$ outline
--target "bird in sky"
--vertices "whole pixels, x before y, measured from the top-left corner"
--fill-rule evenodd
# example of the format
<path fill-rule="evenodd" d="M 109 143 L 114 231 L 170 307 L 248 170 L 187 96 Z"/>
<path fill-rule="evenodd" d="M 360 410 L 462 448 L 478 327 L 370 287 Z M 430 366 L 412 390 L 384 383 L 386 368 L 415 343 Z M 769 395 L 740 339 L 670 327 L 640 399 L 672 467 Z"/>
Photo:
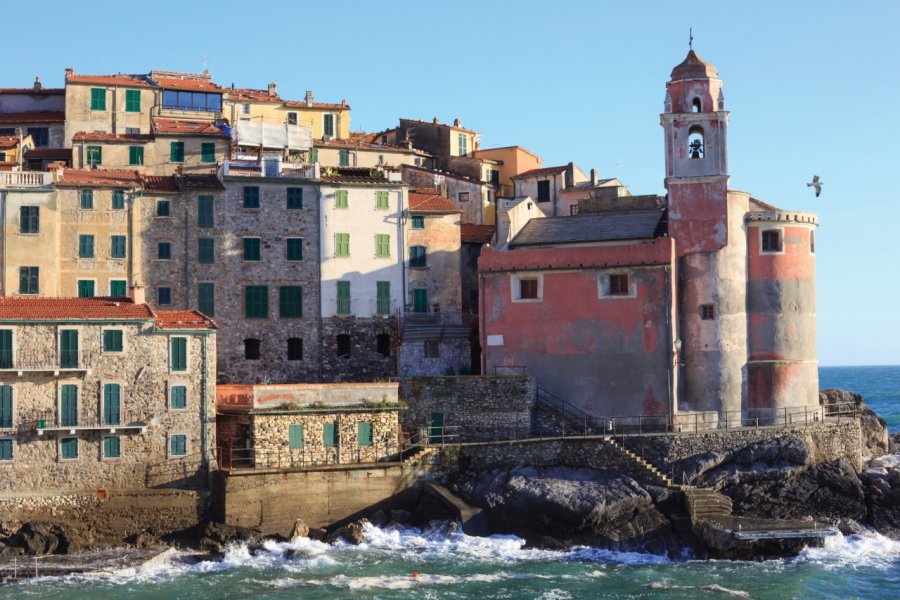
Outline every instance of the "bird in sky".
<path fill-rule="evenodd" d="M 814 187 L 816 197 L 820 196 L 823 183 L 818 175 L 814 175 L 812 182 L 806 184 L 809 187 Z"/>

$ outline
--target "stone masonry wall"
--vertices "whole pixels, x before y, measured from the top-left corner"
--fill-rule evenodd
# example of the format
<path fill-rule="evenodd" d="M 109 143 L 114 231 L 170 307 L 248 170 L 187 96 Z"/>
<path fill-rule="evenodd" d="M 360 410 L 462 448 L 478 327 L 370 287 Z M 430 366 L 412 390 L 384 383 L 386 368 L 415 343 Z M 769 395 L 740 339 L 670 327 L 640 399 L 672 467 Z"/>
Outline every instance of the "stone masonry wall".
<path fill-rule="evenodd" d="M 400 372 L 402 377 L 419 376 L 439 376 L 471 373 L 471 342 L 466 339 L 444 339 L 436 342 L 438 346 L 438 357 L 429 357 L 426 346 L 429 342 L 419 341 L 406 342 L 399 345 L 400 357 Z"/>
<path fill-rule="evenodd" d="M 397 377 L 397 346 L 398 326 L 396 317 L 382 317 L 362 318 L 353 316 L 328 317 L 322 320 L 322 341 L 321 346 L 322 380 L 326 382 L 341 382 L 370 381 Z M 351 346 L 349 356 L 338 354 L 337 335 L 349 335 Z M 377 351 L 377 340 L 379 335 L 387 335 L 390 339 L 388 356 L 383 355 Z"/>
<path fill-rule="evenodd" d="M 646 475 L 636 464 L 621 452 L 599 438 L 587 438 L 583 439 L 555 439 L 543 440 L 539 439 L 512 441 L 489 444 L 471 444 L 451 449 L 447 448 L 443 450 L 443 462 L 455 459 L 461 468 L 480 470 L 500 468 L 508 468 L 519 465 L 546 466 L 562 466 L 631 473 L 641 476 Z"/>

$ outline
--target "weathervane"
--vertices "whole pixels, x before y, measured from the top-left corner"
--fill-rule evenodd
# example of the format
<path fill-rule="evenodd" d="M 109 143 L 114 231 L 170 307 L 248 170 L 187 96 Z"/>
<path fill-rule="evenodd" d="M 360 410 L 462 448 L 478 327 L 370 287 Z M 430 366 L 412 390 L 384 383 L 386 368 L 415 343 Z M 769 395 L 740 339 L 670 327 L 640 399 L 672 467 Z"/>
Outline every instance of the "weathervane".
<path fill-rule="evenodd" d="M 693 39 L 692 32 L 692 28 L 693 27 L 689 28 L 689 50 L 692 50 L 692 43 Z"/>

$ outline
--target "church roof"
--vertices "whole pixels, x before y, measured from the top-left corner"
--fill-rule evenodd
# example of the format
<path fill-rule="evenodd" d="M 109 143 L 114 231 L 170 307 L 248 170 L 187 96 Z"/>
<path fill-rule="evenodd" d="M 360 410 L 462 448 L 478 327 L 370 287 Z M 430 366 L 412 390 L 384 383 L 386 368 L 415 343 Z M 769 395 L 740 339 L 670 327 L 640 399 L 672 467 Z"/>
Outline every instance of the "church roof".
<path fill-rule="evenodd" d="M 522 246 L 568 244 L 595 242 L 645 239 L 651 239 L 665 235 L 667 222 L 665 212 L 657 210 L 597 214 L 586 216 L 539 218 L 530 220 L 509 244 L 511 248 Z"/>
<path fill-rule="evenodd" d="M 702 60 L 696 52 L 691 49 L 682 63 L 676 66 L 672 71 L 671 76 L 671 80 L 677 80 L 697 78 L 717 78 L 718 74 L 716 68 L 710 64 Z"/>

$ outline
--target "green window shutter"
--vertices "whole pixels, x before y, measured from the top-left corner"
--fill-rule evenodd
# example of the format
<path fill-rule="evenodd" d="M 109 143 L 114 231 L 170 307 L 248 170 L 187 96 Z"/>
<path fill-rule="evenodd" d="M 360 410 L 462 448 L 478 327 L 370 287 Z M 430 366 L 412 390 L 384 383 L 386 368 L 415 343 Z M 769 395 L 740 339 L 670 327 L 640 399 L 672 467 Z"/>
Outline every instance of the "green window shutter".
<path fill-rule="evenodd" d="M 120 417 L 121 408 L 120 385 L 115 383 L 108 383 L 103 385 L 103 425 L 117 426 L 120 425 L 121 415 Z"/>
<path fill-rule="evenodd" d="M 245 316 L 248 318 L 268 318 L 268 286 L 245 286 Z"/>
<path fill-rule="evenodd" d="M 304 447 L 303 430 L 303 424 L 291 424 L 289 427 L 289 449 L 301 449 Z"/>
<path fill-rule="evenodd" d="M 79 332 L 76 330 L 62 330 L 60 333 L 60 368 L 77 368 L 79 360 L 78 336 Z"/>
<path fill-rule="evenodd" d="M 187 408 L 187 388 L 183 385 L 174 385 L 170 387 L 170 408 L 178 410 Z"/>
<path fill-rule="evenodd" d="M 187 439 L 185 434 L 174 434 L 170 436 L 170 456 L 185 456 L 187 453 Z"/>
<path fill-rule="evenodd" d="M 79 258 L 94 258 L 94 235 L 79 235 Z"/>
<path fill-rule="evenodd" d="M 0 368 L 13 368 L 13 341 L 12 330 L 4 329 L 6 330 L 0 330 Z"/>
<path fill-rule="evenodd" d="M 126 237 L 121 235 L 113 235 L 111 238 L 111 258 L 126 258 Z"/>
<path fill-rule="evenodd" d="M 78 459 L 78 437 L 68 437 L 60 439 L 60 457 L 67 460 Z"/>
<path fill-rule="evenodd" d="M 375 243 L 376 247 L 375 252 L 376 257 L 381 258 L 386 258 L 390 257 L 390 234 L 375 234 Z"/>
<path fill-rule="evenodd" d="M 0 461 L 9 461 L 13 459 L 13 454 L 12 439 L 2 439 L 0 442 Z"/>
<path fill-rule="evenodd" d="M 91 110 L 106 111 L 106 88 L 91 88 Z"/>
<path fill-rule="evenodd" d="M 412 229 L 424 229 L 424 216 L 420 216 L 412 216 L 411 219 Z"/>
<path fill-rule="evenodd" d="M 338 432 L 336 423 L 332 422 L 323 424 L 323 444 L 327 447 L 333 447 L 338 445 Z"/>
<path fill-rule="evenodd" d="M 166 217 L 170 216 L 171 212 L 171 204 L 169 200 L 158 200 L 156 206 L 156 217 Z"/>
<path fill-rule="evenodd" d="M 287 209 L 303 209 L 303 188 L 295 188 L 289 187 L 287 190 Z"/>
<path fill-rule="evenodd" d="M 350 237 L 350 233 L 335 233 L 335 257 L 348 257 L 350 254 L 350 246 L 349 248 Z"/>
<path fill-rule="evenodd" d="M 317 163 L 318 161 L 318 149 L 316 148 L 312 148 L 309 152 L 309 163 Z"/>
<path fill-rule="evenodd" d="M 140 146 L 129 146 L 129 165 L 133 165 L 138 166 L 144 164 L 144 148 Z"/>
<path fill-rule="evenodd" d="M 289 261 L 299 261 L 303 260 L 303 238 L 286 238 L 286 259 Z"/>
<path fill-rule="evenodd" d="M 260 207 L 259 191 L 259 187 L 255 186 L 245 186 L 243 189 L 243 208 L 251 208 L 255 209 Z"/>
<path fill-rule="evenodd" d="M 344 209 L 348 208 L 349 204 L 348 199 L 349 190 L 335 190 L 335 209 Z"/>
<path fill-rule="evenodd" d="M 120 189 L 116 189 L 118 190 L 113 190 L 111 198 L 111 208 L 115 210 L 119 210 L 124 209 L 125 201 L 125 191 Z"/>
<path fill-rule="evenodd" d="M 351 314 L 351 308 L 350 281 L 337 281 L 337 314 Z"/>
<path fill-rule="evenodd" d="M 0 385 L 0 428 L 11 428 L 13 425 L 13 402 L 12 385 Z"/>
<path fill-rule="evenodd" d="M 282 318 L 299 318 L 303 316 L 302 305 L 302 286 L 281 286 L 279 289 L 279 316 Z"/>
<path fill-rule="evenodd" d="M 210 142 L 206 143 L 201 143 L 201 162 L 208 163 L 215 162 L 215 143 Z"/>
<path fill-rule="evenodd" d="M 198 198 L 198 219 L 197 226 L 203 228 L 211 228 L 214 224 L 214 197 L 210 195 L 200 195 Z"/>
<path fill-rule="evenodd" d="M 141 108 L 140 105 L 140 90 L 126 90 L 125 94 L 126 104 L 125 112 L 140 112 Z"/>
<path fill-rule="evenodd" d="M 424 246 L 412 246 L 410 249 L 410 267 L 419 268 L 423 268 L 427 266 L 426 249 Z"/>
<path fill-rule="evenodd" d="M 119 436 L 105 436 L 103 439 L 103 454 L 104 458 L 119 458 L 121 455 L 121 441 Z"/>
<path fill-rule="evenodd" d="M 80 204 L 82 209 L 93 209 L 93 189 L 82 189 L 80 192 Z"/>
<path fill-rule="evenodd" d="M 102 165 L 102 146 L 86 146 L 86 162 L 88 166 Z"/>
<path fill-rule="evenodd" d="M 376 310 L 377 314 L 382 315 L 390 314 L 390 282 L 378 281 L 376 284 Z"/>
<path fill-rule="evenodd" d="M 78 286 L 78 297 L 86 298 L 95 297 L 95 285 L 93 280 L 78 280 L 77 284 Z"/>
<path fill-rule="evenodd" d="M 214 283 L 198 283 L 197 289 L 198 301 L 198 310 L 209 317 L 215 317 L 215 302 Z"/>
<path fill-rule="evenodd" d="M 184 142 L 170 142 L 170 162 L 184 162 Z"/>
<path fill-rule="evenodd" d="M 371 446 L 373 443 L 373 426 L 372 422 L 360 422 L 358 425 L 358 446 Z"/>
<path fill-rule="evenodd" d="M 325 114 L 323 120 L 323 135 L 331 136 L 335 136 L 334 129 L 334 114 Z"/>
<path fill-rule="evenodd" d="M 123 352 L 123 331 L 119 329 L 108 329 L 103 331 L 103 352 Z"/>
<path fill-rule="evenodd" d="M 339 166 L 350 166 L 350 155 L 349 150 L 339 150 Z"/>
<path fill-rule="evenodd" d="M 215 257 L 215 242 L 214 238 L 198 238 L 198 262 L 202 264 L 210 264 L 214 263 Z"/>
<path fill-rule="evenodd" d="M 65 384 L 60 386 L 60 420 L 59 422 L 61 426 L 77 426 L 78 422 L 78 389 L 76 385 L 72 384 Z"/>
<path fill-rule="evenodd" d="M 173 337 L 170 342 L 171 348 L 171 371 L 187 371 L 187 339 L 183 337 Z"/>
<path fill-rule="evenodd" d="M 127 295 L 127 282 L 124 280 L 110 280 L 110 296 L 117 297 L 122 297 Z"/>
<path fill-rule="evenodd" d="M 376 191 L 376 209 L 387 210 L 389 207 L 389 193 L 386 191 Z"/>
<path fill-rule="evenodd" d="M 260 238 L 243 238 L 243 261 L 260 261 Z"/>

